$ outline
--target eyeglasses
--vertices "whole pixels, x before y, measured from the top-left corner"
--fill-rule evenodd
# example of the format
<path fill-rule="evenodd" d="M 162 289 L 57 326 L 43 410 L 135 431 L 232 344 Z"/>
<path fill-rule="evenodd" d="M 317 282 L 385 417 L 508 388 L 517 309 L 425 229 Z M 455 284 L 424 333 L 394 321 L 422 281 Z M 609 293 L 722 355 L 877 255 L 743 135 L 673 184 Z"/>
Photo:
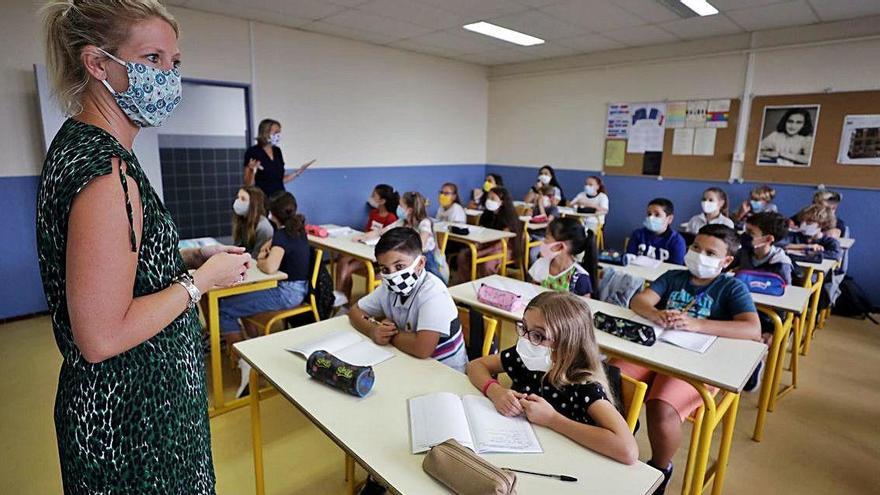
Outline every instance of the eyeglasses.
<path fill-rule="evenodd" d="M 443 190 L 439 191 L 439 194 L 447 196 L 451 196 L 455 194 L 454 192 L 450 191 L 441 191 Z"/>
<path fill-rule="evenodd" d="M 518 335 L 525 338 L 534 345 L 540 345 L 546 342 L 549 343 L 553 343 L 552 339 L 546 337 L 544 333 L 536 330 L 530 330 L 526 328 L 523 322 L 517 322 L 516 327 Z"/>

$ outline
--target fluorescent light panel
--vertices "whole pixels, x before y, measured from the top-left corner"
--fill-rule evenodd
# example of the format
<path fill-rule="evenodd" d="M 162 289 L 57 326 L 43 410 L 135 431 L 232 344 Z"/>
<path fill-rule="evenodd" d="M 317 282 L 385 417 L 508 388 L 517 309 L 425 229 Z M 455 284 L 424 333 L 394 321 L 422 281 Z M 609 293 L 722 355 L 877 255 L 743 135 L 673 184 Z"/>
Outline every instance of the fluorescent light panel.
<path fill-rule="evenodd" d="M 538 38 L 506 28 L 483 21 L 462 26 L 468 30 L 499 39 L 508 42 L 523 46 L 530 46 L 542 44 L 546 41 L 542 39 Z"/>
<path fill-rule="evenodd" d="M 718 9 L 713 6 L 705 0 L 680 0 L 682 4 L 683 4 L 701 16 L 708 16 L 718 14 Z"/>

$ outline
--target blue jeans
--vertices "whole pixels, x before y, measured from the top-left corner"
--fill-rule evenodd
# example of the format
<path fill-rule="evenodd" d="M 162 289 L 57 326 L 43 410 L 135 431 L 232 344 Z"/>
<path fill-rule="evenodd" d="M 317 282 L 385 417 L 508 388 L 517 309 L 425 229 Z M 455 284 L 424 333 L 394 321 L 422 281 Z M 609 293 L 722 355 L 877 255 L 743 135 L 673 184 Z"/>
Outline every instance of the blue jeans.
<path fill-rule="evenodd" d="M 307 280 L 299 281 L 280 281 L 277 287 L 223 298 L 219 302 L 219 316 L 221 333 L 235 332 L 242 330 L 237 319 L 264 312 L 286 309 L 291 309 L 301 304 L 307 294 Z"/>

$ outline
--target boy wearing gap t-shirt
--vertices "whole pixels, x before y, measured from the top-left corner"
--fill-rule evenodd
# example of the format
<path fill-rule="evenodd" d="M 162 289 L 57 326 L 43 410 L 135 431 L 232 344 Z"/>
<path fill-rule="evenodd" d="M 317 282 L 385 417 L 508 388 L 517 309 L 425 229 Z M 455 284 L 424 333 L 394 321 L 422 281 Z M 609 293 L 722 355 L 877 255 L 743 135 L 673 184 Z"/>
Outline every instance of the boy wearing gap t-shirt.
<path fill-rule="evenodd" d="M 750 293 L 744 282 L 721 273 L 734 261 L 740 242 L 735 230 L 723 225 L 714 224 L 703 227 L 698 233 L 685 258 L 686 270 L 669 270 L 631 300 L 631 310 L 665 328 L 730 338 L 760 341 L 760 322 Z M 682 440 L 681 424 L 702 402 L 699 393 L 685 381 L 655 372 L 636 364 L 621 360 L 611 362 L 627 375 L 649 384 L 649 391 L 645 400 L 648 429 L 651 433 L 652 457 L 648 463 L 664 473 L 664 480 L 654 494 L 662 495 L 672 474 L 672 459 Z"/>
<path fill-rule="evenodd" d="M 627 246 L 627 254 L 640 255 L 679 265 L 684 264 L 684 258 L 687 247 L 684 239 L 676 230 L 669 228 L 674 219 L 674 207 L 672 202 L 665 198 L 655 198 L 649 202 L 647 209 L 647 215 L 642 228 L 637 229 L 632 233 Z"/>

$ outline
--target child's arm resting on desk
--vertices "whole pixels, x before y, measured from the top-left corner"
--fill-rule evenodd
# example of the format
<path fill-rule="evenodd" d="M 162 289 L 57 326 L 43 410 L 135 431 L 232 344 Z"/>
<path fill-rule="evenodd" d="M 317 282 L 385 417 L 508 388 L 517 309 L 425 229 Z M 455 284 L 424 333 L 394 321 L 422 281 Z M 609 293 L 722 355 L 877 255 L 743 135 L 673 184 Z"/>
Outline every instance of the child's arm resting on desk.
<path fill-rule="evenodd" d="M 418 358 L 423 359 L 431 357 L 435 350 L 440 338 L 440 333 L 429 330 L 421 330 L 414 332 L 398 332 L 391 340 L 391 344 L 406 353 Z"/>
<path fill-rule="evenodd" d="M 466 372 L 472 384 L 486 395 L 493 403 L 497 411 L 506 416 L 518 416 L 524 412 L 520 401 L 525 395 L 502 386 L 492 378 L 503 371 L 500 355 L 494 354 L 474 360 L 468 363 Z"/>
<path fill-rule="evenodd" d="M 349 320 L 353 327 L 379 345 L 387 345 L 398 332 L 398 330 L 394 324 L 388 320 L 378 321 L 358 306 L 366 297 L 352 306 L 349 313 Z"/>
<path fill-rule="evenodd" d="M 638 446 L 624 419 L 608 400 L 596 400 L 589 406 L 588 413 L 598 426 L 593 426 L 572 420 L 559 413 L 543 398 L 534 394 L 530 394 L 520 401 L 530 422 L 547 427 L 571 439 L 579 444 L 624 464 L 634 464 L 638 459 Z"/>
<path fill-rule="evenodd" d="M 676 312 L 670 314 L 668 328 L 712 335 L 721 337 L 761 341 L 761 331 L 759 318 L 757 312 L 745 312 L 734 315 L 732 320 L 714 320 L 694 318 L 684 312 Z"/>
<path fill-rule="evenodd" d="M 264 246 L 262 246 L 258 255 L 257 266 L 261 271 L 268 274 L 272 274 L 278 271 L 285 252 L 284 249 L 278 246 L 272 246 L 269 240 Z"/>

